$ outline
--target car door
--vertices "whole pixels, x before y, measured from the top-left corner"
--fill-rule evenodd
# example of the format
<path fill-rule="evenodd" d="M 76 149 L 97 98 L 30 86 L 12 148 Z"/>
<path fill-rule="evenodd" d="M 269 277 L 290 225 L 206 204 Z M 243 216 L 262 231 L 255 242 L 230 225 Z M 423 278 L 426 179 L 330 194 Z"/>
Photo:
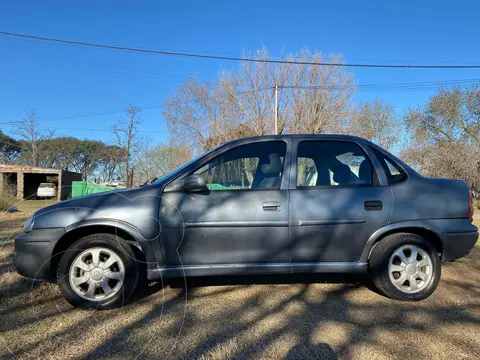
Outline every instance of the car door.
<path fill-rule="evenodd" d="M 169 191 L 173 186 L 167 186 L 160 202 L 159 221 L 162 228 L 161 244 L 166 266 L 181 266 L 185 269 L 194 266 L 200 269 L 207 266 L 211 271 L 203 274 L 222 273 L 228 269 L 230 273 L 250 270 L 254 272 L 263 269 L 265 273 L 271 264 L 283 264 L 287 272 L 290 260 L 288 228 L 288 199 L 287 180 L 283 175 L 283 167 L 288 162 L 287 143 L 289 139 L 273 141 L 262 141 L 236 146 L 196 165 L 193 169 L 175 181 L 178 182 L 192 174 L 203 175 L 207 186 L 203 191 L 187 192 L 182 189 Z"/>
<path fill-rule="evenodd" d="M 290 203 L 290 225 L 292 268 L 296 269 L 296 264 L 309 263 L 315 268 L 316 264 L 322 269 L 322 263 L 353 262 L 359 261 L 364 246 L 370 235 L 377 229 L 388 223 L 393 203 L 391 191 L 381 176 L 380 181 L 372 161 L 361 144 L 350 141 L 334 141 L 330 140 L 300 141 L 296 140 L 292 160 L 295 165 L 295 183 L 291 184 Z"/>

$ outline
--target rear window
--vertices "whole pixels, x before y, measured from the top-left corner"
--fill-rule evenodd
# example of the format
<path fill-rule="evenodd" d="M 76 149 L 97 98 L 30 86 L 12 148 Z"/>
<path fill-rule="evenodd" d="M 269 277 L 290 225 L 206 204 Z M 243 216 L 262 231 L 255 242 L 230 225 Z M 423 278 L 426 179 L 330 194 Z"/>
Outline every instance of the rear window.
<path fill-rule="evenodd" d="M 407 177 L 406 173 L 400 167 L 400 166 L 382 152 L 374 148 L 371 148 L 380 162 L 383 169 L 386 175 L 389 184 L 394 184 L 399 183 L 404 181 Z"/>
<path fill-rule="evenodd" d="M 39 188 L 54 188 L 54 184 L 52 183 L 41 183 L 39 186 Z"/>

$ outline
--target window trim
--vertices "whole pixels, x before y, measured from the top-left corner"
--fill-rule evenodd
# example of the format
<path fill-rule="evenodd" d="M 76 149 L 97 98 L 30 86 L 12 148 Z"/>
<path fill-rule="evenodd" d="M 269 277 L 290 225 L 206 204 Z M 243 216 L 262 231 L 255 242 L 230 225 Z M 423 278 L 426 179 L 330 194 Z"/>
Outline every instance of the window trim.
<path fill-rule="evenodd" d="M 220 156 L 229 151 L 231 151 L 243 146 L 254 145 L 263 143 L 280 142 L 285 143 L 285 153 L 281 177 L 280 187 L 275 189 L 269 188 L 257 188 L 218 190 L 207 190 L 211 192 L 225 192 L 232 191 L 236 192 L 249 191 L 279 191 L 288 189 L 288 183 L 289 179 L 284 170 L 289 169 L 289 164 L 291 160 L 291 141 L 287 138 L 281 138 L 279 139 L 262 139 L 258 141 L 249 141 L 243 142 L 234 146 L 227 146 L 219 148 L 218 151 L 213 152 L 198 160 L 198 162 L 194 163 L 177 177 L 167 184 L 165 185 L 167 186 L 173 182 L 178 181 L 192 174 L 206 164 L 219 156 Z"/>
<path fill-rule="evenodd" d="M 381 186 L 380 180 L 378 174 L 377 169 L 369 151 L 359 142 L 341 139 L 298 139 L 294 145 L 294 151 L 291 158 L 291 170 L 293 174 L 293 178 L 291 178 L 291 185 L 290 189 L 295 190 L 317 190 L 324 189 L 347 188 L 359 188 L 376 187 Z M 297 186 L 297 171 L 298 151 L 299 147 L 302 142 L 327 142 L 331 143 L 333 142 L 340 143 L 338 142 L 354 144 L 359 147 L 365 154 L 365 158 L 370 162 L 372 169 L 372 184 L 354 184 L 332 185 L 308 186 Z"/>
<path fill-rule="evenodd" d="M 378 147 L 370 146 L 373 154 L 376 158 L 379 163 L 381 168 L 385 175 L 387 183 L 387 186 L 393 186 L 407 182 L 409 180 L 409 176 L 408 172 L 400 163 L 396 161 L 384 150 Z M 404 180 L 397 182 L 390 182 L 389 175 L 388 177 L 387 172 L 391 172 L 390 171 L 387 164 L 384 165 L 384 163 L 381 158 L 376 154 L 379 153 L 389 162 L 398 169 L 400 173 L 404 175 Z M 386 170 L 385 165 L 387 168 Z"/>

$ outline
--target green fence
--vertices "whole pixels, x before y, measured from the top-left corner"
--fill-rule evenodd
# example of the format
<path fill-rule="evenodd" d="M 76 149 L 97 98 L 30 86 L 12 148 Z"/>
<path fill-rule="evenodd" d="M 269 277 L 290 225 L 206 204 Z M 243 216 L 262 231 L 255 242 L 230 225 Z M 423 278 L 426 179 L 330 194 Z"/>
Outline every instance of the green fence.
<path fill-rule="evenodd" d="M 72 188 L 71 197 L 73 198 L 85 195 L 99 193 L 114 190 L 118 188 L 116 187 L 108 186 L 94 183 L 90 182 L 78 181 L 72 181 Z"/>
<path fill-rule="evenodd" d="M 207 184 L 207 188 L 211 190 L 231 190 L 231 188 L 229 187 L 218 184 Z"/>

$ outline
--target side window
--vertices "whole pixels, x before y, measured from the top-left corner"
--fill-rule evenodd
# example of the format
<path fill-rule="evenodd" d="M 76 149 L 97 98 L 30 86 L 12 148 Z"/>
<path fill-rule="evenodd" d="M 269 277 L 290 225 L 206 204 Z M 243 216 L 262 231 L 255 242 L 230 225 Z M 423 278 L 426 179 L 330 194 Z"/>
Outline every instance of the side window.
<path fill-rule="evenodd" d="M 386 175 L 389 184 L 399 183 L 405 180 L 407 176 L 404 172 L 393 160 L 388 158 L 385 154 L 378 150 L 374 148 L 372 149 L 380 163 Z"/>
<path fill-rule="evenodd" d="M 331 186 L 346 185 L 372 185 L 373 181 L 373 168 L 370 161 L 364 151 L 356 144 L 351 142 L 331 141 L 303 141 L 298 144 L 297 159 L 297 187 Z"/>
<path fill-rule="evenodd" d="M 270 141 L 243 145 L 228 151 L 214 158 L 195 171 L 194 174 L 200 174 L 204 176 L 208 188 L 213 191 L 230 190 L 259 189 L 279 189 L 283 170 L 283 161 L 285 157 L 286 149 L 286 143 L 282 141 Z"/>

